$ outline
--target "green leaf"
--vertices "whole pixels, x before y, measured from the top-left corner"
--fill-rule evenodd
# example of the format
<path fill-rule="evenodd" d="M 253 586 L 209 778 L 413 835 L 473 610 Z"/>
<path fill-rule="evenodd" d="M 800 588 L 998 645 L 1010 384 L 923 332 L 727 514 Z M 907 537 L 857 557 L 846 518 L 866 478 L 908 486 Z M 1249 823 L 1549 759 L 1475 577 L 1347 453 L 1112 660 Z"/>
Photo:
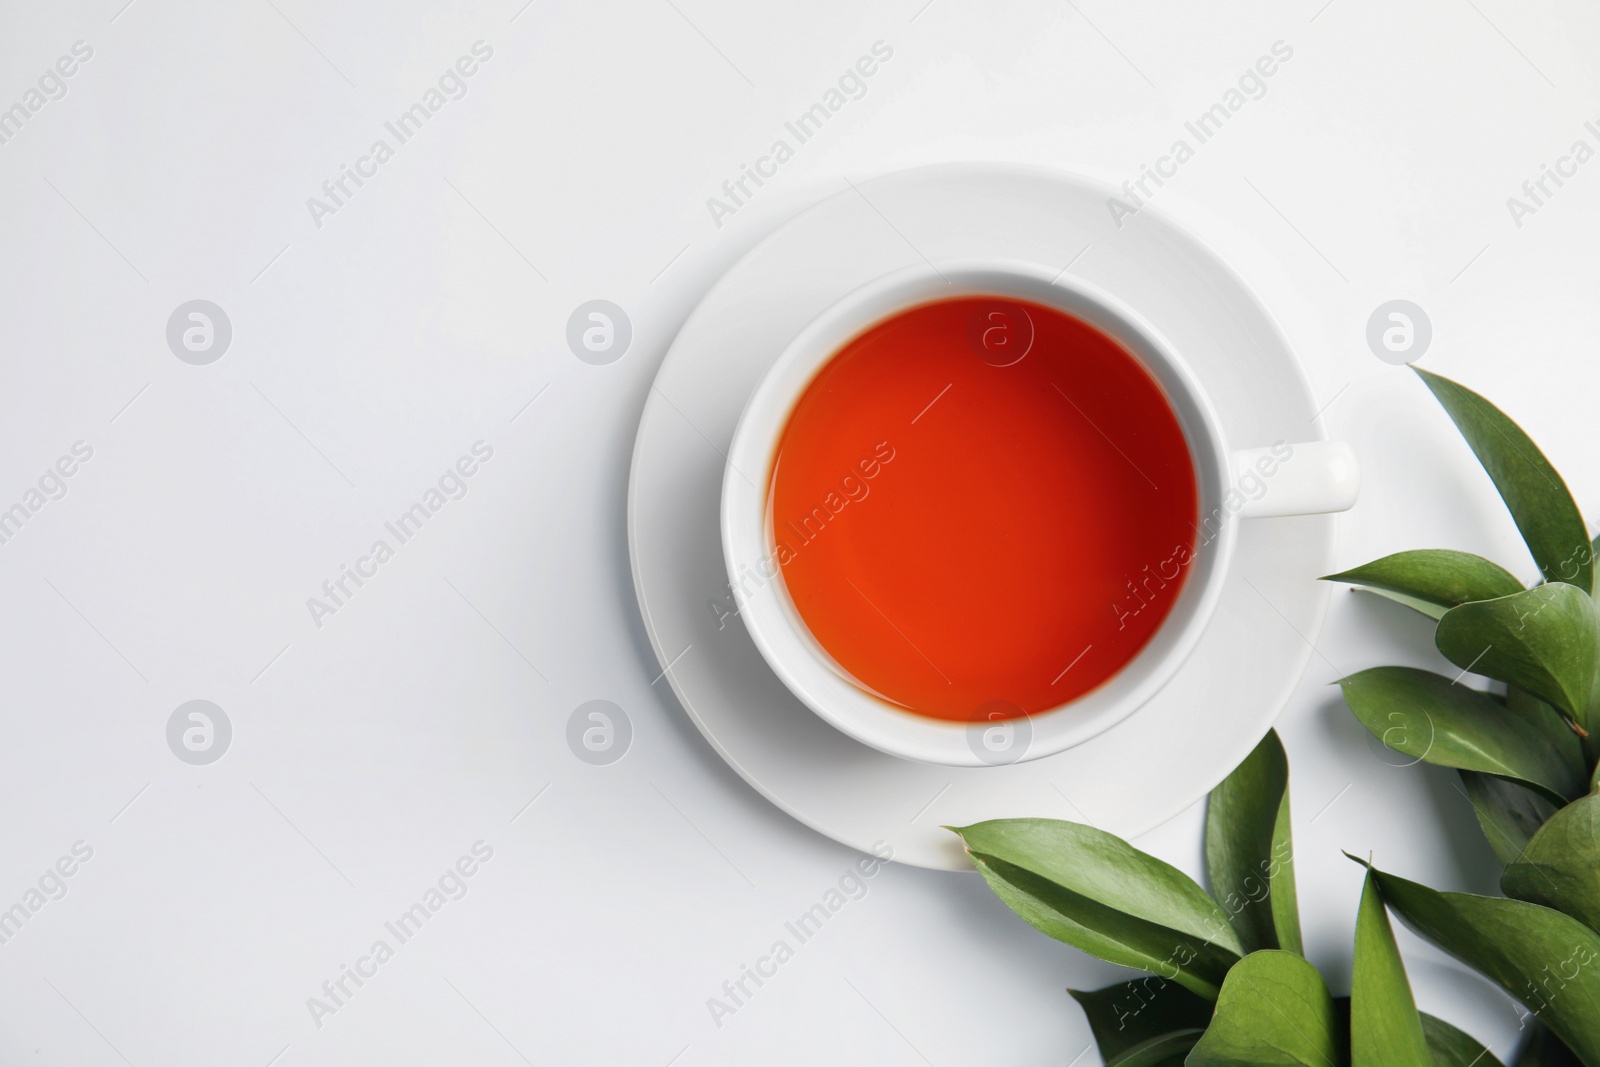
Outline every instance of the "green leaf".
<path fill-rule="evenodd" d="M 1198 1041 L 1204 1031 L 1197 1029 L 1189 1029 L 1155 1037 L 1131 1049 L 1114 1059 L 1106 1061 L 1106 1067 L 1180 1067 L 1185 1063 L 1187 1055 Z"/>
<path fill-rule="evenodd" d="M 1500 1061 L 1490 1053 L 1488 1049 L 1471 1037 L 1447 1022 L 1422 1012 L 1421 1021 L 1435 1067 L 1503 1067 Z"/>
<path fill-rule="evenodd" d="M 968 855 L 998 898 L 1037 930 L 1113 964 L 1159 973 L 1204 998 L 1214 999 L 1229 968 L 1239 958 L 1231 951 L 1107 906 L 1020 867 L 977 853 Z"/>
<path fill-rule="evenodd" d="M 1519 685 L 1508 685 L 1505 701 L 1508 709 L 1530 728 L 1539 731 L 1566 759 L 1573 774 L 1581 778 L 1588 774 L 1583 744 L 1573 726 L 1573 722 L 1550 705 Z"/>
<path fill-rule="evenodd" d="M 1188 1067 L 1230 1067 L 1241 1064 L 1280 1067 L 1341 1067 L 1348 1062 L 1348 1050 L 1331 995 L 1316 968 L 1296 954 L 1277 950 L 1261 950 L 1246 957 L 1229 972 L 1218 1000 L 1214 1019 L 1187 1059 Z"/>
<path fill-rule="evenodd" d="M 1591 553 L 1591 558 L 1593 559 L 1600 555 L 1600 533 L 1597 533 L 1590 543 Z M 1600 584 L 1600 568 L 1596 568 L 1597 572 L 1595 582 L 1591 584 L 1590 591 L 1592 594 L 1600 591 L 1596 586 Z"/>
<path fill-rule="evenodd" d="M 1413 367 L 1448 413 L 1497 488 L 1545 580 L 1570 583 L 1586 591 L 1594 587 L 1594 552 L 1583 518 L 1561 476 L 1516 423 L 1483 397 L 1448 379 Z"/>
<path fill-rule="evenodd" d="M 954 829 L 961 836 L 968 850 L 1018 866 L 1084 896 L 1137 917 L 1207 940 L 1240 955 L 1240 945 L 1212 898 L 1186 874 L 1171 865 L 1137 849 L 1114 835 L 1087 825 L 1052 819 L 1025 818 L 992 820 Z"/>
<path fill-rule="evenodd" d="M 1362 904 L 1355 917 L 1355 964 L 1350 975 L 1350 1064 L 1354 1067 L 1429 1067 L 1431 1060 L 1411 990 L 1389 920 L 1370 869 L 1362 886 Z"/>
<path fill-rule="evenodd" d="M 1461 668 L 1517 685 L 1582 722 L 1586 717 L 1600 662 L 1600 626 L 1589 594 L 1565 583 L 1551 583 L 1498 599 L 1466 603 L 1447 612 L 1436 629 L 1435 640 L 1439 651 Z"/>
<path fill-rule="evenodd" d="M 1488 977 L 1533 1012 L 1587 1063 L 1600 1064 L 1600 936 L 1577 920 L 1555 910 L 1517 900 L 1438 891 L 1373 869 L 1383 900 L 1416 933 Z"/>
<path fill-rule="evenodd" d="M 1590 541 L 1591 555 L 1591 560 L 1600 555 L 1600 534 L 1598 534 Z M 1600 594 L 1600 588 L 1596 588 L 1600 583 L 1600 568 L 1596 568 L 1596 574 L 1590 588 L 1591 595 Z"/>
<path fill-rule="evenodd" d="M 1510 864 L 1516 861 L 1539 828 L 1558 808 L 1542 795 L 1506 779 L 1470 771 L 1460 771 L 1460 776 L 1481 828 L 1492 849 L 1503 864 Z"/>
<path fill-rule="evenodd" d="M 1067 990 L 1084 1011 L 1102 1058 L 1108 1062 L 1142 1044 L 1177 1031 L 1201 1031 L 1209 1024 L 1213 1007 L 1211 1002 L 1192 993 L 1181 985 L 1155 975 L 1149 975 L 1142 978 L 1116 984 L 1092 991 Z"/>
<path fill-rule="evenodd" d="M 1487 773 L 1518 780 L 1542 792 L 1558 805 L 1583 788 L 1569 764 L 1541 733 L 1527 729 L 1494 698 L 1415 667 L 1385 666 L 1364 670 L 1339 681 L 1348 705 L 1361 723 L 1390 748 L 1436 765 Z"/>
<path fill-rule="evenodd" d="M 1369 869 L 1364 883 L 1356 924 L 1352 984 L 1350 1038 L 1352 1067 L 1430 1067 L 1431 1057 L 1415 1003 L 1382 900 Z"/>
<path fill-rule="evenodd" d="M 1514 1067 L 1584 1067 L 1578 1057 L 1547 1028 L 1535 1022 L 1532 1030 L 1517 1057 Z"/>
<path fill-rule="evenodd" d="M 1557 909 L 1587 924 L 1592 930 L 1600 931 L 1600 796 L 1590 795 L 1571 803 L 1554 814 L 1533 837 L 1517 862 L 1507 867 L 1502 876 L 1501 887 L 1508 896 Z"/>
<path fill-rule="evenodd" d="M 1103 831 L 1076 823 L 1044 819 L 1003 819 L 952 829 L 961 835 L 975 865 L 999 898 L 1040 931 L 1113 963 L 1148 971 L 1176 981 L 1202 997 L 1213 999 L 1228 968 L 1242 955 L 1238 939 L 1214 901 L 1186 874 Z"/>
<path fill-rule="evenodd" d="M 1584 737 L 1581 742 L 1584 759 L 1589 766 L 1600 766 L 1600 730 L 1588 729 L 1592 725 L 1600 725 L 1600 671 L 1597 671 L 1595 688 L 1591 692 L 1585 715 L 1576 716 L 1578 723 L 1585 727 L 1588 736 Z"/>
<path fill-rule="evenodd" d="M 1403 595 L 1438 607 L 1451 608 L 1470 601 L 1496 598 L 1523 591 L 1523 584 L 1501 566 L 1474 554 L 1451 550 L 1413 550 L 1392 554 L 1353 569 L 1327 576 L 1321 580 L 1339 581 Z"/>
<path fill-rule="evenodd" d="M 1276 731 L 1270 731 L 1250 755 L 1209 796 L 1205 832 L 1205 856 L 1212 892 L 1227 914 L 1245 951 L 1274 947 L 1303 953 L 1294 876 L 1288 788 L 1288 763 Z"/>

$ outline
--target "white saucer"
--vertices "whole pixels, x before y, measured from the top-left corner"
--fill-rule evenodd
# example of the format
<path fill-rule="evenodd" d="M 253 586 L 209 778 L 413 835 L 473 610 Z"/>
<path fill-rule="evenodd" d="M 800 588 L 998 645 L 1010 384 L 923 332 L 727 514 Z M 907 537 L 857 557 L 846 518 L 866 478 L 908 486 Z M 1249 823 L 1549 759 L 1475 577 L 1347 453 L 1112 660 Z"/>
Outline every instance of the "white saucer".
<path fill-rule="evenodd" d="M 859 284 L 927 258 L 1006 257 L 1069 270 L 1136 309 L 1173 344 L 1207 388 L 1231 445 L 1241 448 L 1324 439 L 1308 383 L 1279 329 L 1244 282 L 1206 247 L 1147 207 L 1115 228 L 1107 207 L 1108 190 L 1077 175 L 985 163 L 929 166 L 861 182 L 809 208 L 758 244 L 715 285 L 684 324 L 660 368 L 640 424 L 630 476 L 628 530 L 635 586 L 651 642 L 684 709 L 711 744 L 751 785 L 792 816 L 835 840 L 865 851 L 887 841 L 896 860 L 941 870 L 968 868 L 955 835 L 941 828 L 997 817 L 1034 816 L 1086 821 L 1128 838 L 1150 830 L 1200 799 L 1253 748 L 1287 700 L 1307 663 L 1331 593 L 1315 578 L 1332 570 L 1333 516 L 1250 520 L 1242 524 L 1234 569 L 1209 629 L 1173 681 L 1131 717 L 1090 741 L 1056 755 L 1010 766 L 965 769 L 910 763 L 854 741 L 811 712 L 771 672 L 727 600 L 718 508 L 726 453 L 746 398 L 788 341 L 819 312 Z"/>

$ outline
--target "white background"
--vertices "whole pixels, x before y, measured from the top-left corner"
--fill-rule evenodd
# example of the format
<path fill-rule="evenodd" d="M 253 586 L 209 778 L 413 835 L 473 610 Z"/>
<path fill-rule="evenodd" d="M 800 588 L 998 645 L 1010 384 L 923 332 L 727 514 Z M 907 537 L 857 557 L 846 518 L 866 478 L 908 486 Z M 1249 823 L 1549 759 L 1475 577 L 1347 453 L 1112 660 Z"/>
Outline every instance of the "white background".
<path fill-rule="evenodd" d="M 1358 447 L 1365 492 L 1342 526 L 1341 564 L 1424 545 L 1478 550 L 1531 577 L 1532 567 L 1488 482 L 1420 382 L 1367 351 L 1366 316 L 1395 296 L 1424 306 L 1436 330 L 1425 364 L 1485 392 L 1530 430 L 1585 504 L 1600 510 L 1600 470 L 1592 462 L 1600 163 L 1590 163 L 1519 229 L 1505 202 L 1597 120 L 1597 14 L 1579 0 L 1180 4 L 905 2 L 754 5 L 715 0 L 500 3 L 99 0 L 0 6 L 0 108 L 12 105 L 79 39 L 94 55 L 0 152 L 0 509 L 12 505 L 79 439 L 95 454 L 0 552 L 0 663 L 6 728 L 0 750 L 0 908 L 10 907 L 78 840 L 94 855 L 0 952 L 0 1064 L 540 1064 L 1097 1063 L 1068 987 L 1098 987 L 1122 974 L 1034 933 L 970 876 L 891 867 L 719 1029 L 705 1003 L 845 873 L 856 855 L 789 820 L 719 763 L 657 678 L 631 589 L 623 523 L 629 449 L 650 380 L 677 327 L 714 278 L 776 223 L 852 179 L 933 160 L 1014 160 L 1133 178 L 1280 39 L 1294 56 L 1155 199 L 1237 265 L 1279 318 L 1306 364 L 1332 433 Z M 1341 592 L 1304 683 L 1279 723 L 1292 760 L 1299 885 L 1311 957 L 1343 992 L 1360 874 L 1340 848 L 1441 887 L 1493 892 L 1497 868 L 1448 772 L 1389 767 L 1326 683 L 1381 661 L 1440 666 L 1424 621 Z M 718 228 L 704 203 L 880 39 L 895 58 L 734 217 Z M 495 851 L 455 900 L 319 1028 L 306 1002 L 479 839 Z M 305 604 L 480 439 L 494 458 L 339 612 L 316 627 Z M 315 224 L 305 204 L 480 39 L 494 58 L 334 215 Z M 1418 1000 L 1509 1054 L 1517 1013 L 1479 980 L 1402 933 Z M 169 314 L 192 298 L 215 300 L 233 321 L 232 347 L 209 367 L 179 362 L 163 336 Z M 567 316 L 592 297 L 626 308 L 635 339 L 619 363 L 589 367 L 565 346 Z M 626 708 L 635 737 L 621 762 L 593 768 L 567 750 L 567 716 L 594 697 Z M 195 697 L 225 708 L 235 736 L 219 763 L 190 767 L 166 746 L 167 717 Z M 1139 844 L 1198 874 L 1201 808 L 1194 808 Z"/>

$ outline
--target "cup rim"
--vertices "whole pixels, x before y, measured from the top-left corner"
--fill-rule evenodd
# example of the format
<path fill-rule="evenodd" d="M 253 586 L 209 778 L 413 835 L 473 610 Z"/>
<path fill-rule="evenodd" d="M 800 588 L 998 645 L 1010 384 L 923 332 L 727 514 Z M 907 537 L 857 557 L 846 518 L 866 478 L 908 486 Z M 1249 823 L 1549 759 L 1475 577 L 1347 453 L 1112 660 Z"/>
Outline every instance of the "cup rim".
<path fill-rule="evenodd" d="M 1047 710 L 1013 719 L 1003 751 L 985 743 L 996 722 L 961 722 L 918 715 L 870 693 L 837 665 L 812 635 L 790 599 L 772 546 L 770 479 L 778 443 L 795 403 L 824 365 L 849 341 L 886 319 L 920 305 L 955 298 L 984 295 L 1042 303 L 1097 327 L 1125 347 L 1156 380 L 1179 419 L 1194 464 L 1201 516 L 1219 510 L 1231 483 L 1226 440 L 1215 412 L 1200 382 L 1171 346 L 1143 317 L 1098 287 L 1075 277 L 1059 276 L 1038 264 L 998 258 L 968 258 L 919 264 L 881 275 L 835 301 L 795 335 L 761 378 L 741 413 L 727 457 L 721 497 L 721 533 L 728 580 L 739 614 L 763 658 L 785 684 L 810 709 L 842 732 L 885 753 L 925 763 L 969 767 L 998 766 L 1045 757 L 1085 742 L 1129 717 L 1168 682 L 1195 648 L 1219 600 L 1236 539 L 1235 522 L 1225 521 L 1203 550 L 1196 540 L 1193 566 L 1165 620 L 1137 654 L 1095 689 Z"/>

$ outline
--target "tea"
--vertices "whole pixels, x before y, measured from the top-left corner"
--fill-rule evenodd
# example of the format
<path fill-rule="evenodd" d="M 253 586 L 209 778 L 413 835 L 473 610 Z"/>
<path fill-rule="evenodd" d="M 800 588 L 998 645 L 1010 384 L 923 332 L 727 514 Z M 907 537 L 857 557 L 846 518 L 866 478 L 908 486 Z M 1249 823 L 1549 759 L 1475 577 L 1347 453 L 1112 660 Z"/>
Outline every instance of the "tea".
<path fill-rule="evenodd" d="M 1195 466 L 1180 422 L 1158 383 L 1122 344 L 1085 322 L 1042 304 L 960 297 L 913 307 L 877 324 L 842 347 L 811 381 L 790 413 L 769 478 L 773 547 L 788 594 L 812 637 L 861 688 L 911 712 L 942 719 L 1006 718 L 1046 711 L 1095 690 L 1137 655 L 1164 622 L 1186 579 L 1198 512 Z"/>

